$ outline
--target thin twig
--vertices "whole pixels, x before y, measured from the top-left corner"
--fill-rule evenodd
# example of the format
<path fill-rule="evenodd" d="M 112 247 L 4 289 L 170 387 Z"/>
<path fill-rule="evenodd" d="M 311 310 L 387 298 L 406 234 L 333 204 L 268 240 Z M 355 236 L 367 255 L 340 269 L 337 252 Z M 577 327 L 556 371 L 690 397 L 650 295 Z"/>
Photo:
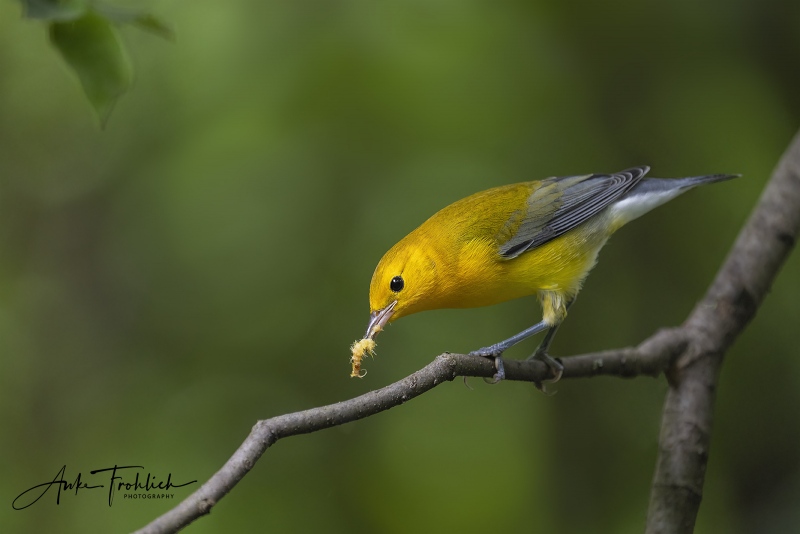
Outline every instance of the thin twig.
<path fill-rule="evenodd" d="M 400 405 L 446 381 L 451 381 L 458 376 L 491 377 L 496 371 L 492 362 L 486 358 L 457 354 L 444 353 L 420 370 L 393 384 L 346 401 L 259 421 L 239 448 L 223 467 L 197 490 L 178 505 L 137 532 L 150 534 L 175 532 L 206 513 L 243 478 L 268 447 L 281 438 L 313 432 L 364 418 Z M 565 358 L 563 379 L 608 375 L 631 377 L 643 374 L 656 376 L 667 367 L 685 343 L 680 330 L 664 330 L 638 347 L 606 351 Z M 540 382 L 550 377 L 550 370 L 540 361 L 505 360 L 506 379 L 533 382 Z"/>

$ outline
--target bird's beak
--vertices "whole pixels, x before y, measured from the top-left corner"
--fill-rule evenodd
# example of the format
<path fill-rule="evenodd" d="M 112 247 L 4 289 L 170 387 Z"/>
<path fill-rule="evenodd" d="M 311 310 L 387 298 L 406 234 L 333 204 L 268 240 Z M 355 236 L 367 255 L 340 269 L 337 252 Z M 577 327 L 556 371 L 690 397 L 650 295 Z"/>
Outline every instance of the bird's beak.
<path fill-rule="evenodd" d="M 375 311 L 370 314 L 370 319 L 364 338 L 367 339 L 373 339 L 376 334 L 382 330 L 384 326 L 388 323 L 393 314 L 393 310 L 397 304 L 397 301 L 393 301 L 383 309 Z"/>

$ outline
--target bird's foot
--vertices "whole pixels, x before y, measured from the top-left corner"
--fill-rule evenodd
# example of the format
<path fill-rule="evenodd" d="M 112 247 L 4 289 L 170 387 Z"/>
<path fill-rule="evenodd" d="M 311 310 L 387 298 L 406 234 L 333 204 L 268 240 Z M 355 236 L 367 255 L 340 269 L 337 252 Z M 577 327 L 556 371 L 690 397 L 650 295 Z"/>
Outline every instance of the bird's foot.
<path fill-rule="evenodd" d="M 494 356 L 494 363 L 496 372 L 491 379 L 487 378 L 483 378 L 485 382 L 491 384 L 495 384 L 505 379 L 505 371 L 502 356 Z"/>
<path fill-rule="evenodd" d="M 546 352 L 537 350 L 537 351 L 527 359 L 536 359 L 541 361 L 549 368 L 552 378 L 534 382 L 535 387 L 544 393 L 549 394 L 546 388 L 546 384 L 553 384 L 557 382 L 562 378 L 564 367 L 562 363 L 559 359 L 550 357 Z"/>
<path fill-rule="evenodd" d="M 502 356 L 503 349 L 497 345 L 492 345 L 471 352 L 467 355 L 472 356 L 477 356 L 487 358 L 492 358 L 497 372 L 490 378 L 484 378 L 484 381 L 490 384 L 495 384 L 505 379 L 505 371 Z"/>
<path fill-rule="evenodd" d="M 497 344 L 495 344 L 472 351 L 467 355 L 472 356 L 478 356 L 488 358 L 494 358 L 499 356 L 503 353 L 504 349 Z"/>

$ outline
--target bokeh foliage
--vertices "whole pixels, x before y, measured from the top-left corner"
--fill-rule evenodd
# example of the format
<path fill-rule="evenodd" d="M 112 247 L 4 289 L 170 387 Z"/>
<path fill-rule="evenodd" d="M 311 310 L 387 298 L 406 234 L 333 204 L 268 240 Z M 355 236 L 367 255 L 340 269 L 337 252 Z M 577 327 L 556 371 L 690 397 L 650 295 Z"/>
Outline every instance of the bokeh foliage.
<path fill-rule="evenodd" d="M 98 129 L 73 78 L 38 21 L 22 20 L 19 2 L 0 3 L 0 419 L 3 425 L 0 523 L 7 532 L 127 531 L 139 526 L 176 503 L 116 500 L 112 508 L 96 493 L 62 496 L 16 512 L 8 505 L 21 490 L 51 478 L 64 463 L 72 475 L 115 464 L 136 464 L 183 479 L 207 479 L 238 445 L 257 419 L 341 400 L 399 379 L 445 350 L 466 351 L 507 336 L 539 319 L 532 299 L 484 309 L 436 311 L 405 318 L 382 334 L 365 380 L 348 379 L 348 344 L 364 332 L 369 277 L 385 249 L 437 209 L 472 192 L 512 181 L 649 164 L 657 177 L 735 171 L 745 178 L 694 191 L 621 230 L 606 249 L 553 347 L 557 356 L 635 344 L 658 328 L 681 322 L 709 283 L 800 119 L 800 3 L 775 0 L 646 3 L 417 1 L 266 2 L 196 0 L 145 5 L 176 27 L 175 44 L 124 27 L 120 31 L 136 73 L 131 90 L 119 100 L 104 132 Z M 238 488 L 190 531 L 361 532 L 641 532 L 654 461 L 664 380 L 599 379 L 561 383 L 556 397 L 544 397 L 527 384 L 448 383 L 419 399 L 369 420 L 276 444 Z M 794 336 L 800 311 L 800 261 L 794 255 L 753 323 L 730 353 L 722 375 L 700 533 L 778 533 L 800 530 L 800 361 Z"/>
<path fill-rule="evenodd" d="M 118 98 L 129 90 L 133 76 L 133 69 L 116 27 L 127 23 L 171 39 L 173 34 L 170 28 L 154 15 L 144 11 L 128 9 L 94 0 L 21 0 L 24 17 L 41 21 L 46 25 L 51 43 L 76 75 L 101 124 L 106 122 Z"/>

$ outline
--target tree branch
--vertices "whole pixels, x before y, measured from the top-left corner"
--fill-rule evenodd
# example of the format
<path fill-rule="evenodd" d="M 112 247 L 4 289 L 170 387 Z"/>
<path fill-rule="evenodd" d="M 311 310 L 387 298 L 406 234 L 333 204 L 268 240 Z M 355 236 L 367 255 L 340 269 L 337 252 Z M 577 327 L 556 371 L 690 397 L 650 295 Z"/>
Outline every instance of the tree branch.
<path fill-rule="evenodd" d="M 393 384 L 346 401 L 259 421 L 242 444 L 224 466 L 196 491 L 177 506 L 136 532 L 140 534 L 150 534 L 176 532 L 200 516 L 204 515 L 242 479 L 266 450 L 281 438 L 313 432 L 368 417 L 404 403 L 447 381 L 451 381 L 457 377 L 492 377 L 496 371 L 493 362 L 485 358 L 460 354 L 443 353 L 424 368 Z M 592 353 L 564 359 L 563 379 L 609 375 L 632 377 L 643 374 L 657 376 L 666 369 L 686 344 L 680 329 L 661 331 L 638 347 Z M 505 360 L 506 378 L 510 380 L 540 382 L 550 377 L 550 370 L 539 360 Z"/>
<path fill-rule="evenodd" d="M 755 313 L 780 266 L 796 240 L 800 221 L 800 133 L 778 167 L 753 216 L 740 235 L 734 248 L 705 298 L 697 307 L 683 326 L 659 331 L 638 346 L 565 358 L 563 379 L 608 375 L 628 377 L 666 373 L 671 386 L 665 405 L 660 440 L 660 452 L 648 514 L 648 533 L 691 532 L 700 501 L 707 454 L 713 395 L 723 353 Z M 176 532 L 206 513 L 242 479 L 266 450 L 279 439 L 320 430 L 364 418 L 402 404 L 457 376 L 491 377 L 495 372 L 493 363 L 485 358 L 446 353 L 437 357 L 429 365 L 396 383 L 343 402 L 259 421 L 242 444 L 224 466 L 197 490 L 178 505 L 137 532 L 150 534 Z M 506 379 L 539 382 L 549 378 L 549 370 L 539 361 L 505 360 Z"/>
<path fill-rule="evenodd" d="M 682 328 L 687 334 L 688 344 L 667 372 L 671 386 L 665 401 L 659 444 L 659 452 L 650 499 L 646 534 L 689 533 L 693 530 L 701 499 L 708 454 L 716 389 L 724 353 L 753 317 L 766 295 L 772 282 L 797 240 L 800 229 L 800 133 L 798 133 L 779 162 L 756 208 L 745 226 L 703 300 L 694 309 Z"/>

